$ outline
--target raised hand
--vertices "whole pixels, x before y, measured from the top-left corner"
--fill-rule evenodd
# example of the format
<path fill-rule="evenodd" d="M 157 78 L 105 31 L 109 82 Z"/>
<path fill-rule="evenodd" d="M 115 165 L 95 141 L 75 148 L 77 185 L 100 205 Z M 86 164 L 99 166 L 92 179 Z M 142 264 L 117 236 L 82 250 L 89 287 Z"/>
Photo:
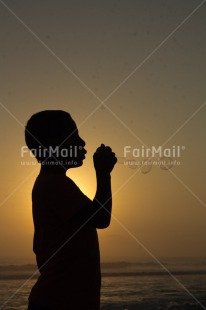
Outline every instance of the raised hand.
<path fill-rule="evenodd" d="M 110 174 L 113 169 L 117 161 L 117 159 L 114 152 L 112 152 L 112 149 L 108 146 L 103 145 L 105 144 L 101 144 L 101 146 L 97 148 L 97 149 L 93 156 L 94 165 L 95 169 L 98 174 Z"/>

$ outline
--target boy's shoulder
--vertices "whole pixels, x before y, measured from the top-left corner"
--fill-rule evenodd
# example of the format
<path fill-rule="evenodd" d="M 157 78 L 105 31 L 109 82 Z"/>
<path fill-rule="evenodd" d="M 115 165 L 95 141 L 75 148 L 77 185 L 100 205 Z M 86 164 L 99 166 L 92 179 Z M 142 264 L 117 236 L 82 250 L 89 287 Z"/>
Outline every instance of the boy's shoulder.
<path fill-rule="evenodd" d="M 50 192 L 65 191 L 73 191 L 80 190 L 74 181 L 70 178 L 66 176 L 52 175 L 43 174 L 39 174 L 37 177 L 33 187 L 33 191 L 37 190 L 46 190 Z"/>
<path fill-rule="evenodd" d="M 85 207 L 91 204 L 91 200 L 85 195 L 75 183 L 72 179 L 66 176 L 62 177 L 57 176 L 51 177 L 52 176 L 39 175 L 37 178 L 33 188 L 32 197 L 33 202 L 37 208 L 43 205 L 45 210 L 45 206 L 48 206 L 50 210 L 53 209 L 57 215 L 63 219 L 69 219 L 80 211 Z"/>
<path fill-rule="evenodd" d="M 63 175 L 64 176 L 60 175 L 51 174 L 53 175 L 47 174 L 42 174 L 40 173 L 37 178 L 34 184 L 34 188 L 46 188 L 51 192 L 62 191 L 67 190 L 65 191 L 76 192 L 81 192 L 80 188 L 77 185 L 72 179 L 67 176 Z"/>
<path fill-rule="evenodd" d="M 59 174 L 42 173 L 38 173 L 40 174 L 37 176 L 36 182 L 40 182 L 55 183 L 60 183 L 75 184 L 75 183 L 72 179 L 67 176 Z"/>

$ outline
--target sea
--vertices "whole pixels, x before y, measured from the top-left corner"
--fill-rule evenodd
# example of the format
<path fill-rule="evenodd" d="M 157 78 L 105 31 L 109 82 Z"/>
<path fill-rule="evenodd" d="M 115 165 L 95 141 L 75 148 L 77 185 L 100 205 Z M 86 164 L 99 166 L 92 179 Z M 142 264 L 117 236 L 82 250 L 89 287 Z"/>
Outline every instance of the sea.
<path fill-rule="evenodd" d="M 159 264 L 155 261 L 144 259 L 139 259 L 131 261 L 108 262 L 102 262 L 102 280 L 101 303 L 101 310 L 171 310 L 206 309 L 206 258 L 174 258 L 172 259 L 161 259 Z M 38 276 L 38 272 L 34 264 L 25 264 L 13 263 L 8 264 L 8 260 L 0 263 L 0 309 L 9 310 L 27 310 L 28 295 Z"/>

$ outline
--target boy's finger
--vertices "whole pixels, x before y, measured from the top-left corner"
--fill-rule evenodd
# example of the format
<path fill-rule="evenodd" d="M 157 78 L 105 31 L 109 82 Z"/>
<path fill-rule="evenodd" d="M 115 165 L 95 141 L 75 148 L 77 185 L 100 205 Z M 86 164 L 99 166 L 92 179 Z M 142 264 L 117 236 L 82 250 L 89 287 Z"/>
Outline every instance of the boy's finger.
<path fill-rule="evenodd" d="M 111 153 L 112 149 L 108 146 L 106 146 L 105 149 L 105 151 L 110 151 Z"/>

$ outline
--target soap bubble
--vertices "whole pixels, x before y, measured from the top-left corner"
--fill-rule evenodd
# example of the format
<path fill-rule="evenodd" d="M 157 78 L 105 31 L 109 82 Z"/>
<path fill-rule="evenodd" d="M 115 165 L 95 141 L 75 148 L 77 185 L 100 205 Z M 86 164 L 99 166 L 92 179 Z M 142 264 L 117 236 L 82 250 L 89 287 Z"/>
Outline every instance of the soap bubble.
<path fill-rule="evenodd" d="M 148 159 L 144 160 L 143 160 L 141 165 L 140 170 L 142 174 L 146 174 L 150 172 L 152 168 L 152 161 Z"/>
<path fill-rule="evenodd" d="M 152 168 L 153 164 L 152 160 L 150 159 L 145 159 L 141 161 L 133 159 L 126 159 L 126 157 L 117 157 L 117 163 L 121 164 L 128 167 L 133 170 L 138 169 L 142 174 L 146 174 L 150 172 Z M 162 156 L 158 161 L 158 167 L 163 170 L 170 170 L 174 165 L 174 159 L 170 157 Z"/>
<path fill-rule="evenodd" d="M 166 156 L 160 158 L 160 165 L 159 167 L 163 170 L 168 170 L 172 168 L 173 166 L 173 162 L 174 162 L 172 158 L 170 157 L 164 157 Z"/>
<path fill-rule="evenodd" d="M 124 164 L 125 162 L 125 157 L 117 157 L 117 162 L 120 164 Z"/>
<path fill-rule="evenodd" d="M 138 162 L 135 160 L 128 160 L 128 164 L 129 168 L 134 169 L 138 168 L 137 167 Z"/>

